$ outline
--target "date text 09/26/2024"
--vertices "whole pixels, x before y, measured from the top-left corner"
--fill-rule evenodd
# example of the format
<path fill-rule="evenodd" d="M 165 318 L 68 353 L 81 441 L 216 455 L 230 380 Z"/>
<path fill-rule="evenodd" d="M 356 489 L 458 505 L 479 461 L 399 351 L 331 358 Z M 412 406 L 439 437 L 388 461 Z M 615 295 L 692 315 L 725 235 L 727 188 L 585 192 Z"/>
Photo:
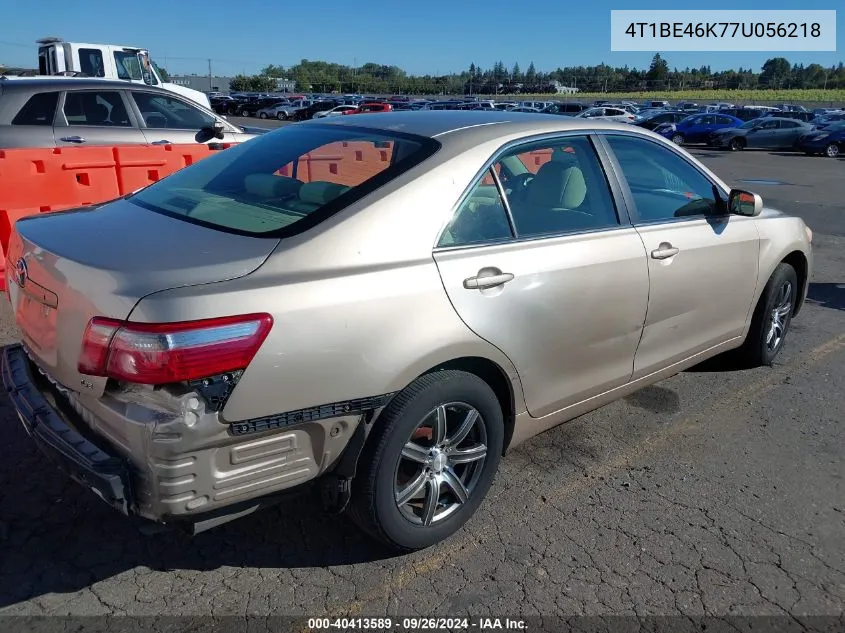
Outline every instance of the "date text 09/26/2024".
<path fill-rule="evenodd" d="M 492 617 L 470 618 L 418 617 L 388 618 L 374 618 L 355 617 L 351 618 L 308 618 L 308 629 L 312 631 L 385 631 L 389 630 L 406 632 L 417 631 L 458 631 L 462 630 L 479 631 L 514 630 L 527 630 L 527 626 L 524 620 L 517 618 L 502 618 Z"/>

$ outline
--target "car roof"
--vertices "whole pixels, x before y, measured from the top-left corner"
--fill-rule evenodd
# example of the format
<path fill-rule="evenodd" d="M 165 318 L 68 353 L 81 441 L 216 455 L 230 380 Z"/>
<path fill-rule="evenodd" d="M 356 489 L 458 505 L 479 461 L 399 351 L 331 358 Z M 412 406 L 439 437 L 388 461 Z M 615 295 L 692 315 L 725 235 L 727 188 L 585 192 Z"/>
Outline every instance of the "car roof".
<path fill-rule="evenodd" d="M 386 113 L 364 114 L 353 117 L 303 122 L 297 125 L 333 125 L 363 127 L 387 133 L 399 132 L 432 138 L 446 144 L 456 143 L 470 146 L 494 140 L 512 134 L 526 135 L 595 129 L 628 130 L 641 130 L 627 124 L 583 119 L 574 119 L 539 113 L 523 113 L 494 110 L 428 110 L 404 111 Z"/>
<path fill-rule="evenodd" d="M 42 77 L 28 78 L 3 79 L 2 83 L 4 90 L 34 90 L 38 91 L 49 90 L 65 90 L 99 88 L 124 89 L 139 89 L 169 92 L 159 87 L 139 84 L 128 81 L 96 78 L 66 77 Z"/>

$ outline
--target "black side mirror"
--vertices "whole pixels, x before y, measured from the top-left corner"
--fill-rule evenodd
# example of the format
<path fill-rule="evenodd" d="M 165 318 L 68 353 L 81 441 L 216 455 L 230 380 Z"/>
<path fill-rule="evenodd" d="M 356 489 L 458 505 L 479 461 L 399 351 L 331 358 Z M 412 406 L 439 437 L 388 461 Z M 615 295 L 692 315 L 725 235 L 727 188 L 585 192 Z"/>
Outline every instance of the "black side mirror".
<path fill-rule="evenodd" d="M 763 201 L 760 195 L 742 190 L 732 189 L 729 195 L 728 208 L 731 214 L 753 217 L 757 216 L 763 211 Z"/>

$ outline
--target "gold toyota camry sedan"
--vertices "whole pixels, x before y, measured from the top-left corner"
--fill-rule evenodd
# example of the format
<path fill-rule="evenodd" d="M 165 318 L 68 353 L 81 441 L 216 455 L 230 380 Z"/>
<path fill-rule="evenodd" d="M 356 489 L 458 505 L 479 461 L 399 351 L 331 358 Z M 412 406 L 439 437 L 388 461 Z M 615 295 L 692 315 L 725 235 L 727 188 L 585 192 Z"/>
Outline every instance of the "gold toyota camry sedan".
<path fill-rule="evenodd" d="M 6 266 L 8 293 L 23 340 L 2 350 L 2 380 L 29 436 L 74 478 L 116 509 L 145 522 L 202 531 L 273 502 L 292 489 L 315 483 L 330 510 L 347 512 L 361 528 L 399 551 L 434 545 L 459 529 L 482 503 L 505 452 L 530 437 L 729 349 L 740 363 L 771 365 L 805 299 L 812 266 L 811 233 L 802 220 L 766 207 L 758 194 L 731 189 L 685 150 L 646 130 L 623 124 L 525 113 L 422 111 L 339 117 L 292 125 L 219 153 L 126 197 L 99 206 L 20 220 L 12 233 Z"/>

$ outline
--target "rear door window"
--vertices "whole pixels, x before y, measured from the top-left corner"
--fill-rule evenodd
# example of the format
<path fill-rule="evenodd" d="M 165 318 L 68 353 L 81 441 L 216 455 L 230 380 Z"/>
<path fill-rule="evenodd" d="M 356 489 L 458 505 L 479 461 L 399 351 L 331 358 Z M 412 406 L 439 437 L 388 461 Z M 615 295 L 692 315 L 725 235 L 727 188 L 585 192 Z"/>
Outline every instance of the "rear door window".
<path fill-rule="evenodd" d="M 129 199 L 134 203 L 160 213 L 206 226 L 246 235 L 291 235 L 311 227 L 381 186 L 433 154 L 440 146 L 436 140 L 407 134 L 392 133 L 342 126 L 308 124 L 290 126 L 220 152 L 143 189 Z"/>
<path fill-rule="evenodd" d="M 114 91 L 84 90 L 86 91 L 74 91 L 66 93 L 63 111 L 69 126 L 97 126 L 120 127 L 133 127 L 120 91 Z"/>
<path fill-rule="evenodd" d="M 12 125 L 29 125 L 52 126 L 54 120 L 58 99 L 59 92 L 46 92 L 35 94 L 30 98 L 17 114 L 12 121 Z"/>

